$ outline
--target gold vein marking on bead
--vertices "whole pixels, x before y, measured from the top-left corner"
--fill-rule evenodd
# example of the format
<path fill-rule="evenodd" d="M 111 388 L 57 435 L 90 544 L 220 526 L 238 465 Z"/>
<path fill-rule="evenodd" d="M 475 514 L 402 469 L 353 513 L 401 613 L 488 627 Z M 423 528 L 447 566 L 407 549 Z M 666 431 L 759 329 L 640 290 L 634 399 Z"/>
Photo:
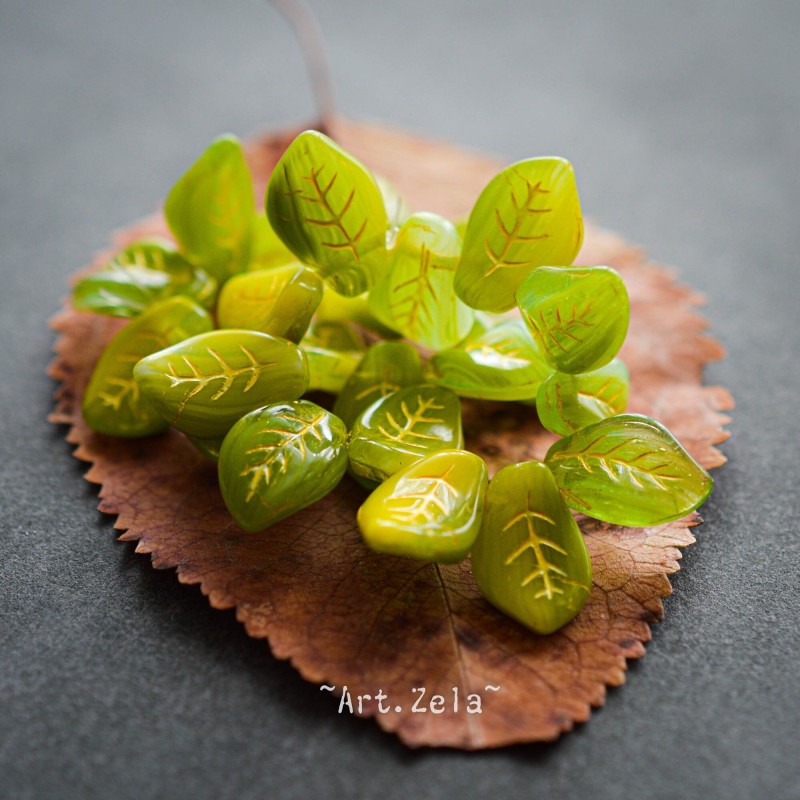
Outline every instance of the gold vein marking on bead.
<path fill-rule="evenodd" d="M 390 303 L 389 307 L 394 317 L 396 323 L 413 330 L 426 322 L 420 318 L 423 314 L 427 319 L 427 324 L 432 325 L 436 322 L 432 307 L 437 302 L 437 292 L 431 280 L 431 273 L 437 271 L 454 272 L 456 267 L 446 264 L 431 263 L 431 250 L 424 243 L 420 249 L 419 270 L 414 276 L 398 284 L 392 288 L 392 295 L 396 295 L 406 289 L 412 290 Z M 403 306 L 408 306 L 405 310 L 399 311 Z"/>
<path fill-rule="evenodd" d="M 380 397 L 384 397 L 393 392 L 398 390 L 402 387 L 390 380 L 391 372 L 389 365 L 384 365 L 381 370 L 380 381 L 367 387 L 355 395 L 355 401 L 362 401 L 376 392 Z"/>
<path fill-rule="evenodd" d="M 273 474 L 273 469 L 277 468 L 282 473 L 287 473 L 290 449 L 295 449 L 302 462 L 308 455 L 307 435 L 321 442 L 325 440 L 320 425 L 327 415 L 323 410 L 309 421 L 291 415 L 286 413 L 280 415 L 283 420 L 299 424 L 300 428 L 265 428 L 256 432 L 254 437 L 276 434 L 280 440 L 274 443 L 258 445 L 245 451 L 245 455 L 264 454 L 264 459 L 241 470 L 239 478 L 252 474 L 245 499 L 247 503 L 255 496 L 262 481 L 267 486 Z M 263 499 L 259 498 L 262 504 L 266 505 Z"/>
<path fill-rule="evenodd" d="M 437 527 L 437 515 L 448 517 L 457 505 L 456 501 L 459 496 L 458 489 L 447 479 L 454 468 L 452 463 L 441 476 L 416 476 L 403 480 L 398 492 L 388 499 L 389 513 L 403 525 L 417 525 L 420 518 L 422 525 Z M 409 502 L 408 507 L 396 507 L 401 502 Z M 406 491 L 406 485 L 412 486 L 411 491 Z M 425 533 L 435 533 L 435 530 L 430 530 Z"/>
<path fill-rule="evenodd" d="M 319 205 L 329 217 L 323 219 L 307 216 L 302 218 L 305 223 L 322 228 L 328 228 L 337 232 L 343 241 L 339 242 L 335 241 L 330 242 L 320 241 L 321 246 L 335 251 L 346 250 L 350 252 L 356 263 L 360 264 L 360 255 L 356 246 L 364 234 L 368 221 L 367 216 L 352 235 L 344 224 L 344 217 L 351 208 L 356 192 L 355 188 L 351 189 L 341 209 L 337 212 L 330 203 L 328 196 L 338 177 L 338 171 L 334 173 L 325 187 L 320 184 L 320 178 L 325 166 L 311 168 L 309 176 L 301 176 L 301 180 L 310 186 L 314 194 L 310 195 L 305 194 L 302 188 L 293 189 L 283 193 L 288 197 L 292 197 L 311 204 Z M 287 171 L 284 167 L 285 179 L 290 183 Z"/>
<path fill-rule="evenodd" d="M 567 558 L 568 552 L 555 542 L 539 534 L 536 525 L 537 521 L 542 522 L 555 527 L 555 522 L 550 516 L 534 510 L 531 506 L 531 493 L 528 491 L 525 510 L 516 515 L 501 530 L 505 532 L 524 520 L 528 536 L 505 559 L 505 565 L 509 566 L 527 550 L 531 550 L 537 567 L 524 577 L 521 583 L 522 588 L 538 579 L 542 580 L 542 588 L 534 594 L 534 599 L 545 597 L 551 601 L 556 595 L 564 594 L 564 589 L 556 584 L 575 583 L 568 579 L 566 571 L 558 567 L 547 559 L 545 547 Z"/>
<path fill-rule="evenodd" d="M 588 302 L 582 310 L 578 310 L 577 304 L 573 304 L 569 317 L 564 319 L 559 308 L 555 308 L 556 324 L 545 320 L 544 312 L 540 309 L 538 313 L 538 318 L 532 314 L 527 315 L 527 320 L 533 329 L 532 333 L 541 347 L 551 354 L 554 348 L 568 353 L 568 348 L 558 337 L 559 335 L 573 342 L 580 344 L 584 341 L 573 332 L 573 328 L 593 328 L 594 324 L 586 319 L 592 310 L 593 302 Z"/>
<path fill-rule="evenodd" d="M 550 460 L 555 461 L 577 460 L 587 473 L 592 473 L 591 461 L 595 463 L 613 482 L 618 483 L 625 477 L 638 488 L 645 488 L 645 482 L 649 482 L 665 492 L 669 490 L 668 481 L 681 481 L 681 476 L 658 471 L 671 466 L 669 462 L 658 463 L 651 467 L 640 466 L 636 463 L 651 456 L 660 457 L 657 451 L 647 450 L 630 459 L 612 455 L 622 448 L 628 446 L 633 447 L 641 439 L 633 438 L 619 443 L 606 451 L 593 450 L 607 438 L 607 434 L 602 434 L 580 450 L 572 452 L 564 451 L 555 453 Z M 625 472 L 615 471 L 614 467 L 624 468 Z"/>
<path fill-rule="evenodd" d="M 170 387 L 191 383 L 197 384 L 181 398 L 176 412 L 175 419 L 182 413 L 188 401 L 215 381 L 221 381 L 220 386 L 209 399 L 212 402 L 218 400 L 230 390 L 238 376 L 250 374 L 241 393 L 247 393 L 256 383 L 262 372 L 269 367 L 273 366 L 278 362 L 259 362 L 253 353 L 246 347 L 240 344 L 239 348 L 248 360 L 248 364 L 242 367 L 233 367 L 216 351 L 210 347 L 206 347 L 207 353 L 219 364 L 220 372 L 205 374 L 184 354 L 181 359 L 192 374 L 187 376 L 179 375 L 173 361 L 169 366 L 169 372 L 167 376 L 171 382 Z"/>
<path fill-rule="evenodd" d="M 403 442 L 409 446 L 418 448 L 422 450 L 426 449 L 426 445 L 413 439 L 440 441 L 440 437 L 434 435 L 416 431 L 415 427 L 420 424 L 444 424 L 444 418 L 425 417 L 425 413 L 430 410 L 443 410 L 445 406 L 436 404 L 435 399 L 431 398 L 424 399 L 421 395 L 417 395 L 417 408 L 412 414 L 405 401 L 401 401 L 401 411 L 405 419 L 403 425 L 397 422 L 391 412 L 386 411 L 386 419 L 391 431 L 382 426 L 378 426 L 379 432 L 391 441 Z"/>
<path fill-rule="evenodd" d="M 126 400 L 134 416 L 139 416 L 135 405 L 140 397 L 138 385 L 134 379 L 108 377 L 105 382 L 109 386 L 109 390 L 98 393 L 98 396 L 106 407 L 109 407 L 116 411 L 119 411 L 123 400 Z M 113 395 L 110 390 L 111 387 L 117 387 L 121 390 Z"/>
<path fill-rule="evenodd" d="M 533 264 L 530 259 L 513 260 L 508 257 L 512 246 L 528 242 L 546 240 L 551 235 L 547 233 L 532 235 L 521 233 L 525 223 L 529 217 L 551 213 L 553 208 L 535 208 L 531 205 L 538 196 L 550 194 L 550 190 L 542 188 L 541 181 L 534 184 L 515 169 L 512 173 L 525 184 L 525 196 L 522 201 L 517 197 L 516 189 L 509 175 L 504 176 L 510 188 L 509 198 L 514 210 L 514 220 L 510 229 L 505 223 L 499 210 L 495 207 L 495 220 L 498 231 L 503 240 L 501 252 L 495 252 L 491 245 L 488 236 L 484 241 L 484 249 L 492 264 L 484 274 L 487 278 L 500 269 L 515 268 Z"/>

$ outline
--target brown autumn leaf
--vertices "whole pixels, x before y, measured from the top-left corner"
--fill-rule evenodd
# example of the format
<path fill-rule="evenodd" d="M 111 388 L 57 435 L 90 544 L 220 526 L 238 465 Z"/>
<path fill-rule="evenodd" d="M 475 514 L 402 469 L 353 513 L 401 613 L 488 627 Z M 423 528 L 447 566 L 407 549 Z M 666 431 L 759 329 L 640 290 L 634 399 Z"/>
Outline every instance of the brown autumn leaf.
<path fill-rule="evenodd" d="M 95 359 L 122 322 L 65 309 L 52 322 L 59 335 L 51 374 L 61 382 L 52 421 L 69 425 L 68 441 L 78 446 L 74 455 L 92 464 L 85 478 L 100 485 L 100 510 L 114 515 L 123 540 L 138 540 L 137 552 L 150 553 L 155 567 L 175 567 L 180 581 L 199 585 L 215 608 L 233 608 L 251 636 L 268 638 L 275 656 L 290 660 L 307 680 L 348 689 L 358 714 L 357 695 L 371 695 L 360 710 L 409 744 L 477 749 L 556 738 L 603 703 L 607 687 L 623 683 L 626 659 L 642 657 L 652 624 L 663 617 L 662 598 L 671 591 L 667 575 L 678 570 L 679 548 L 695 541 L 689 528 L 700 520 L 696 516 L 652 529 L 621 528 L 581 518 L 595 570 L 590 602 L 573 622 L 552 636 L 538 637 L 496 611 L 479 596 L 467 562 L 449 566 L 426 565 L 369 551 L 361 542 L 354 515 L 365 493 L 347 480 L 330 496 L 265 532 L 246 535 L 233 524 L 222 503 L 214 466 L 203 460 L 178 433 L 132 441 L 112 439 L 90 432 L 81 419 L 79 403 Z M 631 329 L 622 355 L 632 371 L 631 411 L 649 414 L 663 421 L 707 469 L 725 462 L 714 446 L 726 438 L 724 411 L 733 405 L 724 388 L 700 386 L 703 364 L 722 356 L 721 346 L 703 332 L 707 325 L 695 310 L 701 299 L 616 236 L 590 226 L 578 263 L 611 265 L 623 273 L 632 301 Z M 392 179 L 416 207 L 456 216 L 468 208 L 499 162 L 454 147 L 378 127 L 337 121 L 333 135 L 371 167 Z M 543 456 L 553 437 L 541 428 L 530 409 L 513 404 L 464 403 L 468 446 L 486 459 L 493 471 L 508 463 Z M 260 197 L 271 167 L 294 132 L 282 132 L 253 142 L 249 150 Z M 153 216 L 116 235 L 114 250 L 145 234 L 167 233 L 161 216 Z M 443 714 L 411 712 L 415 686 L 427 689 L 421 708 L 437 693 L 447 700 Z M 466 713 L 469 694 L 482 696 L 482 714 Z M 380 711 L 375 695 L 381 688 L 387 697 Z M 458 712 L 453 709 L 453 688 L 460 694 Z"/>

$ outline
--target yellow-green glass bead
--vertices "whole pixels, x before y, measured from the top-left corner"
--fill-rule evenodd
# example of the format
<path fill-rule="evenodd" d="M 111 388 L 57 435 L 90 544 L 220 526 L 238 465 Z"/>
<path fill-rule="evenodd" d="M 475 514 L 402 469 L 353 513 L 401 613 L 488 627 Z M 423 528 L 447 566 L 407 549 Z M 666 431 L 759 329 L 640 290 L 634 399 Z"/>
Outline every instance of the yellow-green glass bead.
<path fill-rule="evenodd" d="M 186 297 L 173 297 L 155 303 L 119 331 L 103 351 L 94 369 L 82 401 L 82 415 L 88 426 L 99 433 L 124 437 L 141 437 L 161 432 L 167 428 L 167 422 L 141 393 L 133 374 L 136 363 L 144 357 L 187 338 L 211 330 L 213 323 L 207 311 Z"/>
<path fill-rule="evenodd" d="M 134 375 L 143 394 L 168 422 L 189 436 L 208 439 L 223 436 L 238 419 L 251 410 L 277 401 L 298 399 L 308 388 L 308 369 L 305 356 L 300 348 L 289 341 L 258 332 L 242 330 L 216 330 L 187 340 L 142 359 L 134 369 Z"/>
<path fill-rule="evenodd" d="M 398 231 L 389 254 L 388 270 L 369 292 L 370 309 L 381 321 L 410 339 L 432 349 L 441 349 L 454 345 L 468 334 L 474 321 L 474 311 L 459 300 L 454 294 L 453 281 L 461 247 L 461 239 L 452 222 L 438 215 L 421 211 L 408 217 Z"/>
<path fill-rule="evenodd" d="M 535 158 L 513 164 L 496 175 L 482 191 L 470 215 L 464 236 L 461 259 L 455 278 L 455 290 L 461 300 L 475 309 L 498 312 L 509 310 L 514 306 L 516 290 L 531 270 L 546 264 L 572 264 L 583 241 L 583 226 L 580 205 L 572 166 L 568 161 L 558 158 Z"/>
<path fill-rule="evenodd" d="M 273 268 L 296 262 L 296 257 L 283 243 L 271 227 L 264 211 L 255 214 L 252 224 L 252 239 L 247 270 L 254 271 Z"/>
<path fill-rule="evenodd" d="M 394 474 L 379 486 L 359 509 L 357 519 L 362 536 L 369 547 L 377 551 L 424 560 L 448 563 L 459 561 L 467 556 L 481 526 L 488 471 L 482 458 L 463 450 L 448 450 L 437 452 Z"/>
<path fill-rule="evenodd" d="M 273 404 L 249 413 L 236 423 L 225 437 L 220 453 L 218 467 L 220 487 L 227 507 L 239 526 L 249 533 L 262 530 L 322 498 L 336 486 L 347 470 L 346 427 L 338 418 L 311 402 L 300 400 L 292 402 Z"/>
<path fill-rule="evenodd" d="M 309 369 L 309 390 L 318 390 L 338 394 L 357 367 L 366 350 L 363 338 L 354 327 L 346 323 L 314 323 L 301 345 L 307 357 Z"/>
<path fill-rule="evenodd" d="M 389 224 L 380 189 L 372 176 L 363 165 L 323 134 L 315 131 L 303 132 L 290 144 L 272 173 L 266 194 L 265 205 L 270 224 L 284 243 L 301 261 L 318 269 L 336 291 L 347 296 L 356 296 L 367 290 L 372 282 L 371 271 L 385 262 L 386 235 Z"/>
<path fill-rule="evenodd" d="M 478 587 L 489 602 L 503 612 L 537 633 L 548 634 L 556 631 L 576 616 L 588 599 L 591 587 L 591 563 L 583 536 L 560 494 L 552 475 L 545 465 L 537 462 L 524 462 L 501 469 L 489 484 L 481 529 L 472 549 L 472 570 Z"/>
<path fill-rule="evenodd" d="M 561 436 L 567 436 L 584 427 L 598 421 L 625 412 L 629 391 L 629 373 L 624 363 L 619 359 L 614 359 L 606 365 L 595 371 L 573 375 L 556 371 L 540 385 L 536 401 L 538 416 L 545 428 Z"/>
<path fill-rule="evenodd" d="M 296 262 L 271 269 L 243 273 L 228 280 L 220 293 L 217 308 L 217 320 L 220 328 L 232 328 L 254 330 L 298 342 L 303 338 L 323 295 L 323 284 L 318 274 Z"/>
<path fill-rule="evenodd" d="M 545 459 L 568 505 L 585 514 L 617 525 L 638 526 L 656 526 L 684 517 L 704 502 L 713 488 L 713 479 L 686 451 L 670 432 L 658 422 L 646 416 L 634 414 L 621 414 L 590 425 L 555 443 L 548 452 Z"/>
<path fill-rule="evenodd" d="M 398 228 L 411 214 L 411 210 L 407 201 L 400 193 L 392 182 L 384 176 L 372 171 L 372 175 L 376 182 L 380 191 L 386 212 L 390 228 Z"/>
<path fill-rule="evenodd" d="M 541 267 L 530 274 L 519 288 L 517 295 L 520 311 L 545 360 L 554 370 L 572 374 L 593 371 L 608 363 L 619 352 L 627 333 L 630 312 L 628 295 L 623 280 L 616 271 L 607 266 L 589 267 Z"/>
<path fill-rule="evenodd" d="M 463 448 L 460 402 L 455 394 L 444 388 L 424 384 L 399 390 L 375 402 L 360 415 L 352 427 L 349 443 L 350 468 L 352 473 L 369 481 L 381 482 L 405 467 L 436 451 Z"/>
<path fill-rule="evenodd" d="M 492 400 L 529 400 L 535 398 L 541 382 L 551 374 L 552 370 L 543 360 L 536 345 L 520 319 L 507 319 L 488 328 L 482 323 L 477 323 L 470 335 L 455 347 L 438 352 L 431 356 L 426 368 L 426 378 L 429 382 L 446 387 L 464 397 Z"/>
<path fill-rule="evenodd" d="M 408 344 L 403 342 L 382 341 L 372 345 L 363 356 L 355 369 L 345 383 L 337 397 L 333 410 L 344 422 L 349 429 L 361 413 L 374 402 L 402 388 L 423 383 L 421 361 L 418 351 Z"/>

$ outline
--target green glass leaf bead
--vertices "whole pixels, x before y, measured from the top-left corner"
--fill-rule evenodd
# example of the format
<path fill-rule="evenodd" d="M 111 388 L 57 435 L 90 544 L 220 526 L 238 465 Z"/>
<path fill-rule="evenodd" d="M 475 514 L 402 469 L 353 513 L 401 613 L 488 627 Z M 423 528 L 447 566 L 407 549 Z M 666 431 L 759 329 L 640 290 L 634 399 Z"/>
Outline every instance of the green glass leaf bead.
<path fill-rule="evenodd" d="M 252 233 L 250 257 L 247 269 L 252 271 L 264 269 L 269 269 L 291 263 L 296 261 L 294 254 L 285 246 L 270 225 L 265 213 L 255 214 L 252 225 Z"/>
<path fill-rule="evenodd" d="M 123 437 L 141 437 L 161 432 L 168 427 L 163 418 L 142 394 L 133 374 L 136 363 L 146 356 L 195 335 L 212 330 L 213 323 L 207 311 L 187 297 L 172 297 L 155 303 L 119 331 L 103 351 L 95 367 L 82 400 L 82 415 L 88 426 L 99 433 Z"/>
<path fill-rule="evenodd" d="M 253 330 L 299 342 L 306 333 L 314 313 L 322 298 L 324 285 L 317 273 L 296 262 L 290 264 L 266 270 L 243 273 L 228 280 L 220 293 L 217 308 L 217 320 L 220 328 L 233 328 Z"/>
<path fill-rule="evenodd" d="M 620 359 L 615 359 L 596 371 L 572 375 L 556 371 L 540 385 L 536 401 L 536 405 L 540 421 L 545 428 L 561 436 L 567 436 L 595 422 L 625 412 L 629 391 L 629 373 L 624 363 Z"/>
<path fill-rule="evenodd" d="M 362 336 L 351 325 L 344 323 L 315 323 L 301 344 L 307 358 L 309 367 L 309 390 L 318 390 L 338 394 L 359 364 L 366 350 Z"/>
<path fill-rule="evenodd" d="M 91 273 L 77 282 L 72 291 L 72 303 L 75 309 L 124 318 L 134 317 L 158 300 L 179 294 L 189 296 L 205 307 L 213 305 L 217 287 L 216 281 L 202 270 L 194 268 L 174 248 L 169 242 L 157 240 L 142 240 L 122 250 L 105 266 Z"/>
<path fill-rule="evenodd" d="M 380 191 L 388 219 L 389 227 L 393 229 L 398 227 L 411 215 L 411 210 L 409 205 L 405 198 L 401 195 L 392 182 L 384 176 L 374 172 L 373 171 L 372 175 L 377 184 Z"/>
<path fill-rule="evenodd" d="M 450 563 L 459 561 L 467 556 L 481 526 L 488 473 L 485 463 L 477 456 L 464 450 L 448 450 L 435 453 L 394 474 L 379 486 L 359 509 L 357 519 L 365 543 L 374 550 L 423 560 Z"/>
<path fill-rule="evenodd" d="M 368 292 L 354 297 L 345 297 L 337 293 L 327 285 L 324 291 L 322 300 L 315 314 L 315 320 L 320 323 L 332 322 L 337 323 L 354 323 L 368 330 L 374 331 L 385 338 L 397 338 L 398 334 L 376 318 L 368 308 Z"/>
<path fill-rule="evenodd" d="M 540 385 L 553 371 L 545 363 L 522 321 L 518 319 L 509 319 L 489 328 L 478 322 L 468 337 L 457 346 L 434 354 L 426 366 L 426 379 L 432 383 L 449 388 L 460 396 L 492 400 L 527 400 L 535 398 Z"/>
<path fill-rule="evenodd" d="M 545 360 L 553 369 L 570 374 L 593 371 L 606 364 L 619 352 L 627 334 L 630 312 L 628 295 L 623 280 L 616 271 L 607 266 L 589 267 L 541 267 L 529 275 L 518 289 L 517 297 L 521 313 Z"/>
<path fill-rule="evenodd" d="M 709 496 L 713 487 L 713 479 L 686 451 L 665 427 L 649 417 L 633 414 L 622 414 L 594 423 L 559 441 L 550 448 L 545 459 L 568 505 L 585 514 L 617 525 L 636 526 L 655 526 L 681 518 L 693 511 Z"/>
<path fill-rule="evenodd" d="M 255 213 L 252 179 L 240 144 L 236 136 L 226 135 L 216 139 L 188 171 L 175 184 L 165 202 L 164 210 L 167 223 L 183 254 L 195 265 L 203 268 L 221 282 L 243 270 L 249 262 Z"/>
<path fill-rule="evenodd" d="M 390 254 L 389 267 L 385 276 L 379 280 L 369 294 L 370 309 L 382 321 L 408 338 L 432 349 L 440 349 L 452 346 L 468 335 L 474 321 L 474 311 L 455 297 L 453 281 L 461 246 L 460 237 L 452 223 L 439 215 L 423 212 L 409 216 L 398 231 Z"/>
<path fill-rule="evenodd" d="M 347 380 L 337 398 L 333 410 L 345 423 L 349 429 L 361 413 L 376 401 L 402 388 L 423 383 L 421 359 L 418 352 L 411 346 L 402 342 L 383 341 L 372 345 L 363 356 L 355 370 Z"/>
<path fill-rule="evenodd" d="M 224 437 L 205 438 L 193 437 L 190 436 L 186 439 L 193 445 L 196 450 L 208 460 L 214 463 L 218 463 L 220 451 Z"/>
<path fill-rule="evenodd" d="M 260 531 L 324 497 L 339 483 L 347 468 L 346 429 L 341 420 L 313 403 L 300 400 L 266 406 L 249 413 L 235 424 L 225 438 L 221 449 L 218 468 L 220 485 L 225 503 L 238 525 L 248 532 Z"/>
<path fill-rule="evenodd" d="M 546 264 L 571 264 L 579 251 L 583 238 L 582 216 L 572 165 L 562 158 L 536 158 L 519 162 L 504 169 L 490 181 L 481 193 L 470 215 L 464 237 L 461 260 L 455 278 L 455 290 L 460 299 L 473 308 L 498 312 L 509 310 L 514 306 L 516 290 L 531 270 Z"/>
<path fill-rule="evenodd" d="M 372 270 L 385 262 L 386 235 L 389 223 L 380 190 L 371 174 L 356 160 L 323 134 L 315 131 L 306 131 L 298 136 L 287 149 L 272 174 L 267 191 L 265 205 L 270 224 L 288 248 L 302 261 L 317 268 L 338 293 L 348 296 L 360 295 L 370 287 Z"/>
<path fill-rule="evenodd" d="M 261 333 L 243 330 L 217 330 L 194 337 L 142 359 L 134 368 L 134 375 L 143 394 L 169 423 L 189 436 L 207 439 L 223 436 L 238 419 L 251 410 L 281 400 L 294 400 L 306 391 L 308 384 L 308 367 L 302 350 L 291 342 Z"/>
<path fill-rule="evenodd" d="M 575 617 L 587 601 L 591 588 L 591 562 L 582 534 L 565 504 L 548 468 L 539 462 L 524 462 L 501 469 L 489 484 L 481 529 L 472 549 L 472 570 L 479 589 L 492 605 L 537 633 L 548 634 L 556 631 Z"/>
<path fill-rule="evenodd" d="M 350 469 L 353 474 L 369 481 L 381 482 L 400 470 L 438 450 L 463 449 L 463 438 L 460 403 L 456 395 L 444 388 L 424 384 L 399 390 L 375 402 L 360 415 L 352 427 L 349 444 Z"/>

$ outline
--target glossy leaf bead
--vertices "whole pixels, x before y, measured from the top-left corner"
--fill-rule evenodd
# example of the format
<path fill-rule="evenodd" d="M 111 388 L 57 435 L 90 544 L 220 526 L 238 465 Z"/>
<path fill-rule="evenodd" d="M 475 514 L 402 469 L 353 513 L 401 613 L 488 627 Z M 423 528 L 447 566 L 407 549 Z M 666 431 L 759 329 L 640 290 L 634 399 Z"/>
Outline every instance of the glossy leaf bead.
<path fill-rule="evenodd" d="M 443 388 L 427 385 L 419 385 L 397 391 L 375 402 L 358 417 L 352 428 L 349 445 L 350 467 L 354 474 L 369 481 L 381 482 L 400 470 L 439 450 L 461 449 L 463 445 L 460 402 L 455 394 Z"/>
<path fill-rule="evenodd" d="M 472 550 L 472 570 L 479 589 L 491 604 L 537 633 L 548 634 L 556 631 L 575 617 L 587 601 L 591 588 L 591 563 L 583 537 L 546 466 L 537 462 L 525 462 L 501 469 L 489 483 L 482 526 Z"/>
<path fill-rule="evenodd" d="M 243 330 L 219 330 L 197 336 L 149 356 L 135 365 L 134 374 L 141 390 L 153 405 L 169 423 L 190 436 L 208 439 L 223 436 L 237 420 L 251 410 L 276 401 L 296 399 L 306 391 L 308 384 L 308 367 L 302 350 L 291 342 L 261 333 Z"/>
<path fill-rule="evenodd" d="M 271 269 L 243 273 L 228 280 L 220 293 L 217 308 L 217 320 L 220 328 L 233 328 L 253 330 L 299 342 L 306 333 L 312 318 L 322 298 L 323 284 L 317 273 L 296 262 Z"/>
<path fill-rule="evenodd" d="M 200 454 L 213 463 L 217 463 L 219 459 L 219 455 L 224 437 L 205 438 L 195 437 L 187 437 L 187 439 Z"/>
<path fill-rule="evenodd" d="M 187 297 L 174 297 L 157 302 L 122 328 L 105 348 L 94 369 L 82 401 L 82 415 L 88 426 L 99 433 L 124 437 L 141 437 L 161 432 L 168 427 L 164 419 L 142 394 L 133 376 L 134 366 L 142 358 L 194 335 L 209 331 L 214 327 L 208 312 Z"/>
<path fill-rule="evenodd" d="M 252 224 L 250 254 L 247 269 L 253 271 L 272 268 L 296 262 L 295 256 L 283 243 L 272 228 L 264 212 L 255 214 Z"/>
<path fill-rule="evenodd" d="M 453 224 L 437 214 L 418 213 L 407 218 L 398 231 L 389 255 L 388 269 L 384 277 L 379 280 L 369 294 L 370 309 L 381 321 L 410 339 L 432 349 L 440 349 L 454 345 L 468 334 L 474 321 L 474 311 L 459 300 L 454 294 L 453 281 L 461 247 L 461 239 Z"/>
<path fill-rule="evenodd" d="M 351 325 L 343 323 L 329 323 L 315 323 L 301 344 L 307 358 L 309 369 L 309 390 L 318 390 L 338 394 L 359 364 L 366 350 L 362 337 Z"/>
<path fill-rule="evenodd" d="M 169 242 L 154 239 L 139 241 L 116 254 L 106 265 L 79 280 L 73 288 L 72 303 L 75 309 L 124 318 L 134 317 L 158 300 L 175 295 L 186 295 L 207 308 L 213 305 L 217 288 L 216 281 L 202 269 L 194 268 L 180 255 Z"/>
<path fill-rule="evenodd" d="M 617 525 L 648 526 L 660 525 L 685 516 L 697 508 L 709 495 L 713 487 L 712 478 L 692 458 L 665 427 L 649 417 L 633 414 L 623 414 L 597 422 L 555 443 L 548 452 L 545 459 L 567 503 L 573 508 L 588 515 Z"/>
<path fill-rule="evenodd" d="M 220 452 L 218 468 L 220 485 L 225 503 L 238 525 L 249 533 L 262 530 L 324 497 L 339 483 L 347 468 L 346 430 L 341 420 L 313 403 L 303 400 L 269 405 L 249 413 L 235 424 L 225 438 Z"/>
<path fill-rule="evenodd" d="M 615 359 L 596 371 L 574 375 L 555 372 L 540 385 L 536 401 L 536 406 L 540 421 L 548 430 L 561 436 L 567 436 L 582 428 L 600 420 L 623 413 L 627 405 L 629 390 L 629 373 L 624 363 L 620 359 Z"/>
<path fill-rule="evenodd" d="M 251 176 L 239 140 L 231 135 L 224 135 L 215 140 L 195 163 L 175 184 L 165 202 L 164 211 L 167 223 L 182 252 L 192 263 L 205 269 L 221 282 L 246 268 L 250 258 L 255 210 Z"/>
<path fill-rule="evenodd" d="M 337 397 L 333 410 L 350 428 L 361 413 L 374 402 L 402 388 L 423 383 L 421 361 L 418 351 L 406 343 L 382 341 L 372 345 L 363 356 L 358 365 L 345 383 Z"/>
<path fill-rule="evenodd" d="M 455 290 L 461 300 L 475 309 L 498 312 L 509 310 L 514 306 L 516 290 L 531 270 L 546 264 L 572 264 L 582 244 L 583 226 L 579 200 L 572 166 L 568 161 L 558 158 L 535 158 L 516 163 L 499 172 L 482 191 L 470 215 L 464 235 L 461 259 L 455 278 Z"/>
<path fill-rule="evenodd" d="M 379 187 L 364 166 L 323 134 L 315 131 L 306 131 L 298 136 L 287 149 L 272 173 L 266 195 L 265 205 L 270 224 L 288 248 L 302 261 L 317 268 L 338 293 L 348 296 L 360 295 L 370 287 L 372 270 L 384 264 L 388 219 Z"/>
<path fill-rule="evenodd" d="M 541 267 L 528 276 L 519 288 L 517 295 L 520 311 L 546 362 L 555 370 L 571 374 L 593 371 L 608 363 L 619 352 L 627 333 L 630 313 L 628 294 L 622 279 L 616 271 L 607 267 Z"/>
<path fill-rule="evenodd" d="M 508 319 L 490 328 L 477 323 L 469 336 L 457 346 L 432 355 L 426 369 L 427 380 L 450 389 L 461 396 L 491 400 L 529 400 L 535 398 L 541 382 L 551 374 L 552 370 L 544 361 L 523 323 L 518 319 Z"/>
<path fill-rule="evenodd" d="M 380 191 L 388 219 L 389 227 L 393 229 L 399 227 L 411 214 L 411 210 L 407 201 L 400 193 L 391 181 L 384 176 L 373 172 L 372 175 L 377 184 Z"/>
<path fill-rule="evenodd" d="M 488 472 L 484 461 L 474 454 L 461 450 L 448 450 L 435 453 L 394 474 L 379 486 L 359 509 L 357 519 L 361 533 L 367 545 L 377 551 L 429 561 L 456 562 L 467 556 L 481 525 Z"/>

